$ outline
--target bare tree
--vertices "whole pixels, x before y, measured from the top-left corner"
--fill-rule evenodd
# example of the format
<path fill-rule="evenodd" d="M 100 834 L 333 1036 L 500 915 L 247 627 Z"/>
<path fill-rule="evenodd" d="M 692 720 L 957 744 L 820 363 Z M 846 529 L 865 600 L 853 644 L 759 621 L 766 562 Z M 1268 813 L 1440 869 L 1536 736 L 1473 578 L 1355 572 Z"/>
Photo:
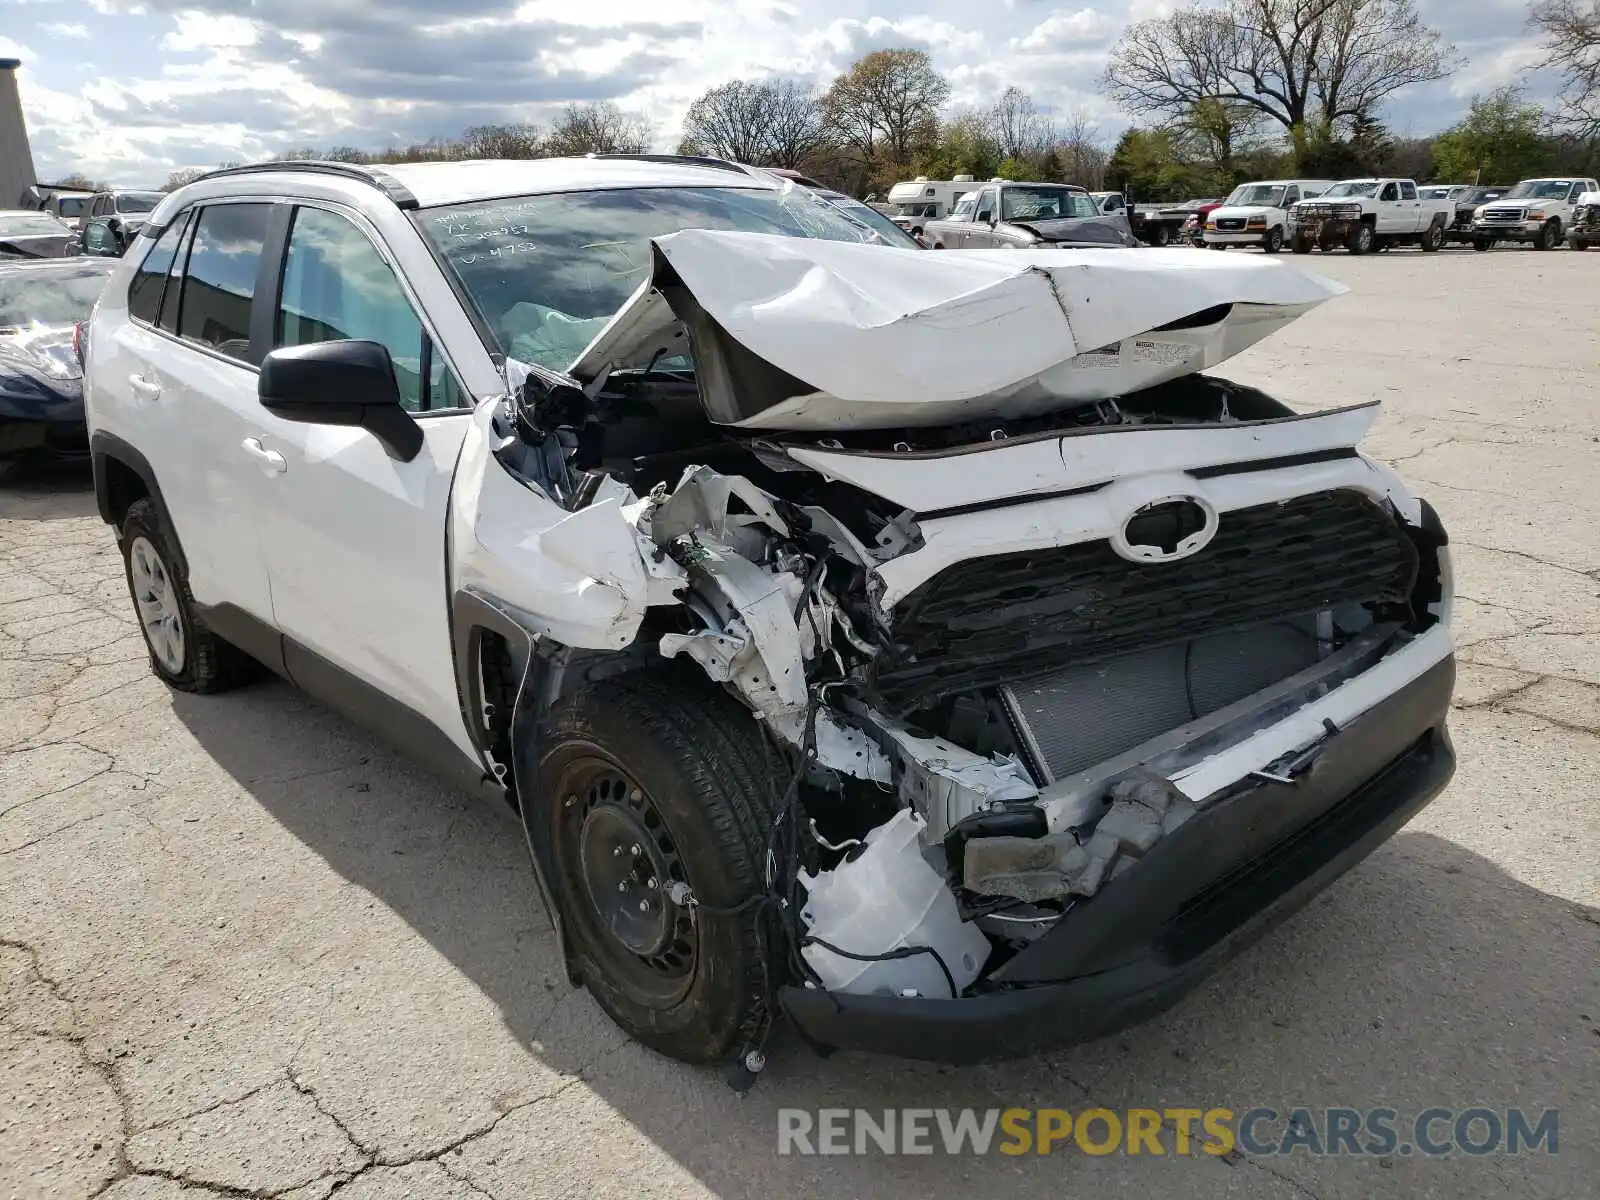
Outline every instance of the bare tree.
<path fill-rule="evenodd" d="M 796 170 L 830 145 L 831 137 L 821 98 L 813 87 L 796 79 L 786 78 L 769 81 L 771 101 L 766 152 L 769 164 Z"/>
<path fill-rule="evenodd" d="M 532 123 L 514 124 L 490 124 L 467 127 L 461 135 L 463 156 L 472 159 L 527 159 L 540 157 L 544 152 L 540 129 Z"/>
<path fill-rule="evenodd" d="M 1049 141 L 1052 132 L 1047 121 L 1039 111 L 1028 93 L 1019 87 L 1009 86 L 989 108 L 987 114 L 992 132 L 1003 158 L 1017 160 L 1037 155 Z"/>
<path fill-rule="evenodd" d="M 1110 152 L 1099 137 L 1094 123 L 1081 111 L 1071 112 L 1054 132 L 1049 152 L 1054 155 L 1065 180 L 1093 190 L 1102 189 Z"/>
<path fill-rule="evenodd" d="M 581 155 L 587 153 L 645 153 L 651 143 L 651 126 L 643 115 L 623 110 L 610 100 L 593 103 L 569 105 L 553 124 L 545 143 L 545 153 L 552 155 Z"/>
<path fill-rule="evenodd" d="M 1190 141 L 1203 159 L 1216 165 L 1220 173 L 1231 184 L 1237 156 L 1258 146 L 1266 117 L 1258 108 L 1235 100 L 1208 99 L 1196 102 L 1177 124 L 1178 130 Z"/>
<path fill-rule="evenodd" d="M 830 125 L 840 139 L 855 147 L 870 165 L 886 157 L 896 166 L 909 163 L 915 151 L 933 143 L 937 139 L 939 111 L 951 94 L 950 84 L 933 67 L 927 52 L 911 49 L 889 49 L 869 53 L 833 82 L 822 100 Z"/>
<path fill-rule="evenodd" d="M 208 169 L 200 167 L 185 167 L 173 170 L 168 176 L 161 189 L 163 192 L 170 193 L 193 182 L 208 173 Z"/>
<path fill-rule="evenodd" d="M 744 163 L 763 164 L 768 156 L 774 95 L 772 84 L 765 81 L 734 80 L 710 89 L 691 104 L 685 116 L 681 149 L 688 153 L 710 155 Z"/>
<path fill-rule="evenodd" d="M 1372 115 L 1386 98 L 1405 87 L 1442 78 L 1454 61 L 1454 50 L 1420 19 L 1412 0 L 1229 0 L 1219 8 L 1194 0 L 1185 9 L 1131 25 L 1114 48 L 1102 82 L 1103 91 L 1132 112 L 1169 121 L 1182 120 L 1197 102 L 1212 100 L 1248 105 L 1289 131 L 1297 158 L 1304 158 L 1314 134 L 1326 136 L 1342 123 Z"/>
<path fill-rule="evenodd" d="M 1543 38 L 1545 57 L 1540 65 L 1558 74 L 1562 82 L 1558 120 L 1566 130 L 1583 138 L 1600 137 L 1600 0 L 1541 0 L 1531 11 L 1528 24 Z"/>

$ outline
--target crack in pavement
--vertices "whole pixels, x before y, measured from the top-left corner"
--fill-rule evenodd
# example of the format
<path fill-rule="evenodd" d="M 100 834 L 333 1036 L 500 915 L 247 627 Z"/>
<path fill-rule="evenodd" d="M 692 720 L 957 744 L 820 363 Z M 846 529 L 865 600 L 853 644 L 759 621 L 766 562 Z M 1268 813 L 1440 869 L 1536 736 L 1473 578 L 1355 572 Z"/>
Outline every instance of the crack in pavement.
<path fill-rule="evenodd" d="M 1522 559 L 1553 569 L 1576 575 L 1591 582 L 1600 576 L 1600 568 L 1590 572 L 1565 563 L 1555 562 L 1526 551 L 1509 549 L 1472 542 L 1456 536 L 1451 542 L 1487 552 L 1501 554 Z"/>

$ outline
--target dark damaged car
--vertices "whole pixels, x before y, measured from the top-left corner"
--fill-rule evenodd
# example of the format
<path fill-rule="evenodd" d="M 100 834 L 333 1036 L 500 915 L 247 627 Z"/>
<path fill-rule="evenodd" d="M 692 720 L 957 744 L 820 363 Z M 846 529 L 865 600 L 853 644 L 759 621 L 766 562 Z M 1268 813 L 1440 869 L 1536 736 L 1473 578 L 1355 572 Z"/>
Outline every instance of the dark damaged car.
<path fill-rule="evenodd" d="M 87 319 L 114 264 L 101 260 L 80 257 L 62 261 L 0 263 L 0 460 L 85 460 L 88 452 L 80 363 L 76 350 L 76 325 Z"/>
<path fill-rule="evenodd" d="M 1071 185 L 991 181 L 963 197 L 948 218 L 924 222 L 923 239 L 934 249 L 1069 247 L 1131 247 L 1139 244 L 1129 225 L 1126 209 L 1104 214 L 1088 191 Z"/>
<path fill-rule="evenodd" d="M 631 1036 L 674 1058 L 757 1069 L 774 1023 L 789 1019 L 811 1043 L 955 1062 L 1019 1055 L 1104 1033 L 1161 1010 L 1371 852 L 1444 788 L 1455 762 L 1445 724 L 1453 684 L 1451 552 L 1436 513 L 1359 445 L 1379 413 L 1375 400 L 1307 411 L 1207 372 L 1344 290 L 1274 259 L 1122 247 L 940 255 L 890 249 L 820 198 L 726 163 L 600 158 L 392 166 L 285 163 L 213 174 L 166 199 L 108 286 L 88 338 L 89 409 L 100 513 L 118 529 L 154 671 L 180 690 L 219 691 L 262 663 L 460 779 L 493 787 L 519 814 L 568 971 Z"/>

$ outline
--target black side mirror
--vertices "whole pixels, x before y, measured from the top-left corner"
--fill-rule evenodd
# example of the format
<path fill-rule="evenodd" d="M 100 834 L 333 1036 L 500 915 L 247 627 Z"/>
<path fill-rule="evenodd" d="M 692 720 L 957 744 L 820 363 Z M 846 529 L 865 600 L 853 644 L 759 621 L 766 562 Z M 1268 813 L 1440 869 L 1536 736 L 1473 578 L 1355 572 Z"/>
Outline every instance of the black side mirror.
<path fill-rule="evenodd" d="M 304 423 L 363 427 L 377 437 L 391 457 L 406 463 L 416 458 L 425 440 L 420 426 L 402 406 L 391 357 L 383 344 L 354 339 L 323 342 L 274 350 L 261 363 L 257 396 L 264 407 L 282 419 Z"/>

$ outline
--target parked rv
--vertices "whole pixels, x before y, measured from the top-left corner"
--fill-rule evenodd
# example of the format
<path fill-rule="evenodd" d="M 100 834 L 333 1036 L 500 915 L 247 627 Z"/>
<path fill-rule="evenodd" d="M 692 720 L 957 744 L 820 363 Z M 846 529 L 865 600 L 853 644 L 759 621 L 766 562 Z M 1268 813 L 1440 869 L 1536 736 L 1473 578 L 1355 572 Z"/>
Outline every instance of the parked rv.
<path fill-rule="evenodd" d="M 889 191 L 890 217 L 913 236 L 920 237 L 927 221 L 945 219 L 962 196 L 974 190 L 976 185 L 972 175 L 957 175 L 950 181 L 931 180 L 920 176 L 913 180 L 894 184 Z"/>

